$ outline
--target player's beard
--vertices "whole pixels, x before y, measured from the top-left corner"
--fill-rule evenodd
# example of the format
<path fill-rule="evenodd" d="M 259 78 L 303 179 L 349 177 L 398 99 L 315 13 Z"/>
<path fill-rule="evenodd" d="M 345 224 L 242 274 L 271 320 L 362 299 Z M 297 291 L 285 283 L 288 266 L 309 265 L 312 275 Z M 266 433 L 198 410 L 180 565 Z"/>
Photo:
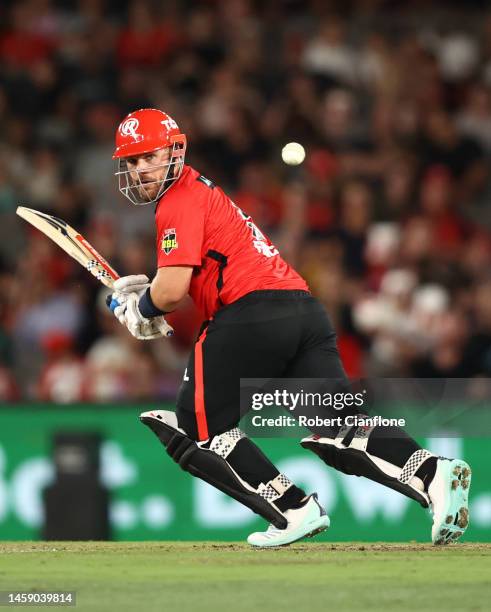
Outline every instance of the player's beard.
<path fill-rule="evenodd" d="M 155 199 L 160 189 L 162 184 L 162 179 L 157 181 L 153 182 L 138 184 L 138 192 L 140 197 L 144 200 L 150 201 Z"/>
<path fill-rule="evenodd" d="M 169 171 L 166 166 L 160 178 L 146 179 L 138 178 L 134 180 L 134 184 L 137 188 L 139 196 L 144 200 L 149 202 L 155 199 L 161 189 L 164 182 L 165 181 L 173 177 L 175 173 L 175 164 L 171 164 Z"/>

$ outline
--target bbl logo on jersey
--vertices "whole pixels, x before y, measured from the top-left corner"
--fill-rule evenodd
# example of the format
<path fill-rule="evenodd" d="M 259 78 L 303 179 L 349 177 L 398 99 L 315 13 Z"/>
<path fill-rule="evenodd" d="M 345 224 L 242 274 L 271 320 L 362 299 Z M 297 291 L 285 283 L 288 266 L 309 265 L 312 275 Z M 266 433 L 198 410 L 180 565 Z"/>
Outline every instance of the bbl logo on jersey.
<path fill-rule="evenodd" d="M 164 230 L 161 244 L 161 248 L 167 256 L 174 250 L 178 248 L 176 232 L 175 228 L 171 228 L 173 229 L 168 229 Z"/>

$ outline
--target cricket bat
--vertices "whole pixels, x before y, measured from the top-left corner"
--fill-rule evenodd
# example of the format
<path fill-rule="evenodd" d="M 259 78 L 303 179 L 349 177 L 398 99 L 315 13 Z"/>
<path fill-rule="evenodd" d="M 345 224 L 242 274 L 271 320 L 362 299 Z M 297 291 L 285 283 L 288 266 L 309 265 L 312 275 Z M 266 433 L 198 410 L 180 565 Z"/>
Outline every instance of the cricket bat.
<path fill-rule="evenodd" d="M 88 241 L 77 231 L 60 218 L 32 209 L 22 206 L 18 206 L 16 212 L 21 217 L 46 235 L 81 265 L 84 267 L 103 284 L 109 288 L 113 288 L 114 281 L 118 279 L 119 275 Z"/>

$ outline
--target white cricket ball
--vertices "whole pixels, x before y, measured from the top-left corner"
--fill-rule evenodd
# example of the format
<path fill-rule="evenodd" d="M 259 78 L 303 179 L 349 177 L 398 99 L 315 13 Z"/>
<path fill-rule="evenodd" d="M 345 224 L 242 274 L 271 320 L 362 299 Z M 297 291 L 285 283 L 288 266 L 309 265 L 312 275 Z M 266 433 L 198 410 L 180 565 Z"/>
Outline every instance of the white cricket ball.
<path fill-rule="evenodd" d="M 282 159 L 285 164 L 295 166 L 301 164 L 304 160 L 306 155 L 304 147 L 300 144 L 296 142 L 291 142 L 286 144 L 283 148 L 281 153 Z"/>

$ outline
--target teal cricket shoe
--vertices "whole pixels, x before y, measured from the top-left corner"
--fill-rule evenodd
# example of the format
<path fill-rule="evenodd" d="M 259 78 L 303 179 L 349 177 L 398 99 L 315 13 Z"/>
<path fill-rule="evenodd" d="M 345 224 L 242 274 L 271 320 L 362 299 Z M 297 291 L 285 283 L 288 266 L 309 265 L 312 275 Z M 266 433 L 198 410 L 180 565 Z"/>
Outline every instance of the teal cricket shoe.
<path fill-rule="evenodd" d="M 309 496 L 305 504 L 299 508 L 285 511 L 284 515 L 288 522 L 286 529 L 280 529 L 271 524 L 265 532 L 257 532 L 253 533 L 247 538 L 247 542 L 253 546 L 260 548 L 286 546 L 305 537 L 311 537 L 327 529 L 330 524 L 330 520 L 325 511 L 320 505 L 317 500 L 317 496 L 315 493 Z"/>
<path fill-rule="evenodd" d="M 468 496 L 471 482 L 471 470 L 468 464 L 463 460 L 439 458 L 434 478 L 428 488 L 428 493 L 433 514 L 432 541 L 434 545 L 444 545 L 457 541 L 466 530 L 469 523 Z"/>

